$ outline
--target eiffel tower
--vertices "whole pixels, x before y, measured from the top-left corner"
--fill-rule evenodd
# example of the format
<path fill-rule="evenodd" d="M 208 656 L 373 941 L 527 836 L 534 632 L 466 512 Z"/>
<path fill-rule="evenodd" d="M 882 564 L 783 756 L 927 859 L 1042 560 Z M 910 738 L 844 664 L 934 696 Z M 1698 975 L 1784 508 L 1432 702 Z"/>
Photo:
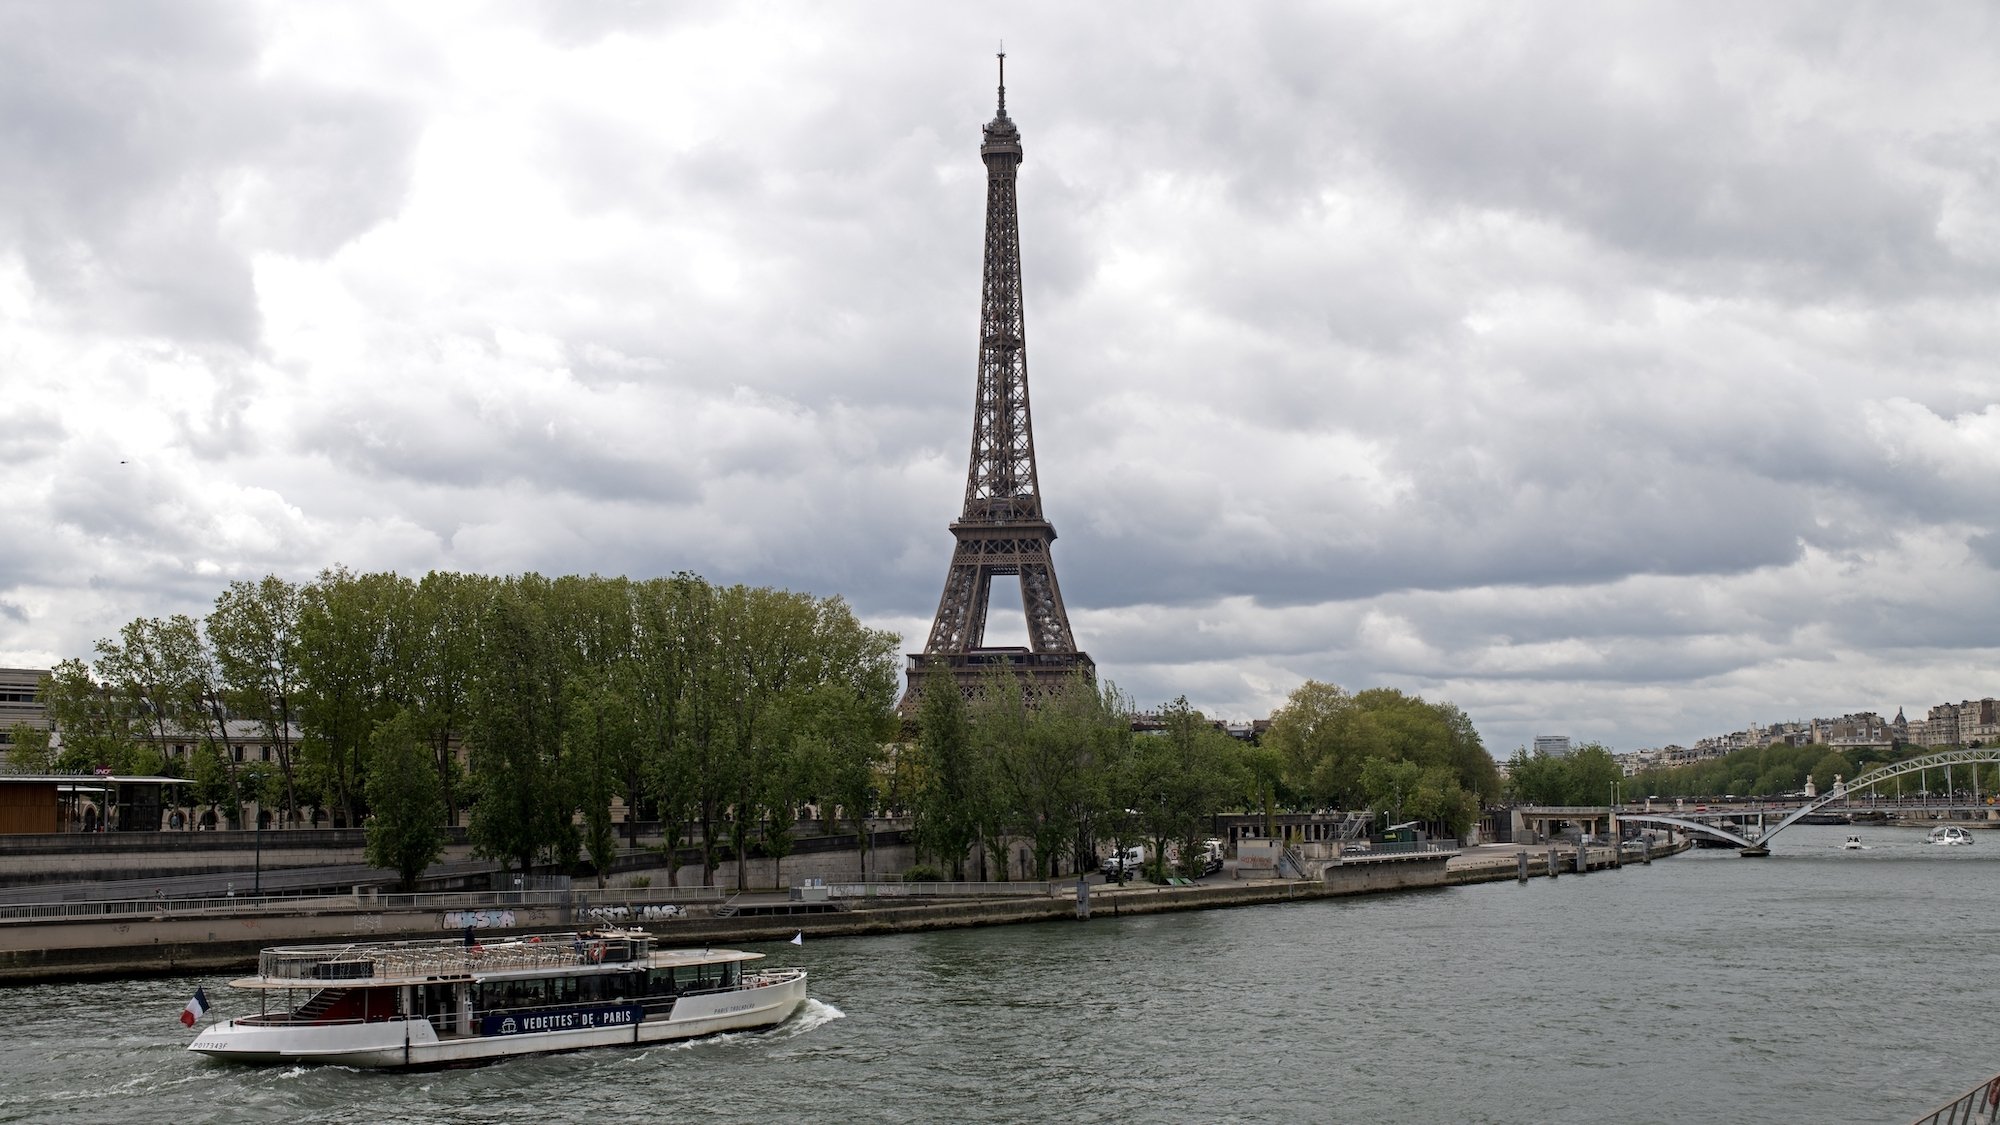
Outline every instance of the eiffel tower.
<path fill-rule="evenodd" d="M 1043 511 L 1038 485 L 1029 405 L 1016 190 L 1017 170 L 1023 158 L 1019 131 L 1005 111 L 1004 52 L 1000 54 L 997 116 L 984 126 L 980 154 L 988 172 L 979 361 L 970 457 L 962 515 L 950 525 L 956 545 L 925 652 L 910 655 L 908 684 L 902 705 L 906 713 L 914 707 L 927 671 L 940 664 L 950 669 L 961 691 L 970 697 L 991 669 L 1007 669 L 1022 677 L 1024 690 L 1031 699 L 1060 690 L 1077 672 L 1094 681 L 1094 662 L 1075 645 L 1049 550 L 1057 534 Z M 989 648 L 983 643 L 994 576 L 1018 576 L 1030 645 L 1026 648 Z"/>

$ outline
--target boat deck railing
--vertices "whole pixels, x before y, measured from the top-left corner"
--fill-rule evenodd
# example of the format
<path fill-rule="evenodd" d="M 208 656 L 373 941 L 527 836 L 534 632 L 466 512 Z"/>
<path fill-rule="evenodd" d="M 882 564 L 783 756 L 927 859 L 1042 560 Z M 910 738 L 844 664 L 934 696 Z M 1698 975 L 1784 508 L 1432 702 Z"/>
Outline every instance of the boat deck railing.
<path fill-rule="evenodd" d="M 515 939 L 467 944 L 458 939 L 354 943 L 346 946 L 278 947 L 264 950 L 259 957 L 259 976 L 268 981 L 297 981 L 303 987 L 324 988 L 383 980 L 419 979 L 497 972 L 541 970 L 599 963 L 629 963 L 643 956 L 650 943 L 648 935 L 601 935 L 577 933 L 540 936 L 539 940 Z"/>
<path fill-rule="evenodd" d="M 1972 1125 L 1979 1122 L 1988 1125 L 2000 1120 L 2000 1075 L 1990 1081 L 1979 1085 L 1957 1099 L 1916 1120 L 1912 1125 Z"/>

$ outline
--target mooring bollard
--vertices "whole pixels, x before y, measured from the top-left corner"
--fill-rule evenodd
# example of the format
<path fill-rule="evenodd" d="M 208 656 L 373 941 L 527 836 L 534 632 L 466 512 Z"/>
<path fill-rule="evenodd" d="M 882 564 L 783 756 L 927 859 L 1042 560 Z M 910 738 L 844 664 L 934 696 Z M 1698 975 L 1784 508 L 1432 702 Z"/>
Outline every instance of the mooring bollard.
<path fill-rule="evenodd" d="M 1576 873 L 1587 873 L 1588 869 L 1587 852 L 1587 847 L 1579 841 L 1576 857 Z"/>
<path fill-rule="evenodd" d="M 1642 865 L 1650 865 L 1651 860 L 1650 853 L 1650 838 L 1642 838 L 1641 843 L 1641 859 Z"/>
<path fill-rule="evenodd" d="M 1518 882 L 1525 884 L 1529 878 L 1529 854 L 1523 849 L 1517 853 L 1518 873 Z"/>
<path fill-rule="evenodd" d="M 1079 920 L 1086 920 L 1090 917 L 1089 894 L 1089 885 L 1084 874 L 1079 871 L 1077 887 L 1076 915 Z"/>
<path fill-rule="evenodd" d="M 1559 876 L 1560 869 L 1556 850 L 1552 846 L 1547 853 L 1545 868 L 1548 877 L 1555 878 Z"/>

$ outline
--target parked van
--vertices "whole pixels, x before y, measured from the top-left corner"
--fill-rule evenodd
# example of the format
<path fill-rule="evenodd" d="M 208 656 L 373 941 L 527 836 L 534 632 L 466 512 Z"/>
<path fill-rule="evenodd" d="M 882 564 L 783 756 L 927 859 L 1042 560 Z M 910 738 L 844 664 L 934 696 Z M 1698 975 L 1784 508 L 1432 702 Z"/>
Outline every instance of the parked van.
<path fill-rule="evenodd" d="M 1105 878 L 1120 881 L 1142 877 L 1145 860 L 1145 849 L 1143 845 L 1135 845 L 1116 851 L 1102 861 L 1101 871 Z"/>

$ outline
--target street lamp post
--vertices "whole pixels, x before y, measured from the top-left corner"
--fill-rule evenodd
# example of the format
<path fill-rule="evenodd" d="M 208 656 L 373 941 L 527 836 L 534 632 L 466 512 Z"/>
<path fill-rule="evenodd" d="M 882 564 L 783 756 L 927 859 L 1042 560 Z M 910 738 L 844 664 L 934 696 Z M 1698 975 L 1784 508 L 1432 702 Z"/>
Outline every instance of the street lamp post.
<path fill-rule="evenodd" d="M 263 811 L 260 806 L 258 811 L 255 829 L 254 875 L 253 890 L 261 895 L 261 836 L 263 828 Z"/>

